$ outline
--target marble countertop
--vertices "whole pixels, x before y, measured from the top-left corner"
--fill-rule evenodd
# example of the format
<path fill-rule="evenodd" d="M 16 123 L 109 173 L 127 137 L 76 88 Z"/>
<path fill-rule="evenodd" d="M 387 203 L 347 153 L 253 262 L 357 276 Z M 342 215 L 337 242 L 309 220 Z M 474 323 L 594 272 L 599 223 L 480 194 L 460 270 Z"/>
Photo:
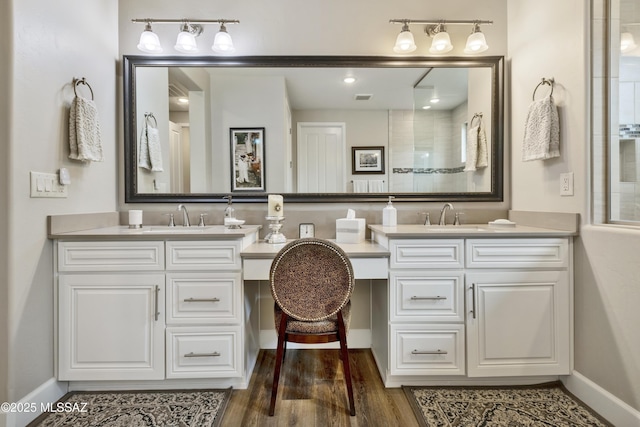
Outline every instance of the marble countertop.
<path fill-rule="evenodd" d="M 404 238 L 445 238 L 457 237 L 461 238 L 492 237 L 559 237 L 574 236 L 578 234 L 573 231 L 527 226 L 523 225 L 507 226 L 495 226 L 487 224 L 466 224 L 458 226 L 450 225 L 443 226 L 435 225 L 402 224 L 393 227 L 378 225 L 369 225 L 368 227 L 372 233 L 378 233 L 389 238 L 397 237 Z"/>

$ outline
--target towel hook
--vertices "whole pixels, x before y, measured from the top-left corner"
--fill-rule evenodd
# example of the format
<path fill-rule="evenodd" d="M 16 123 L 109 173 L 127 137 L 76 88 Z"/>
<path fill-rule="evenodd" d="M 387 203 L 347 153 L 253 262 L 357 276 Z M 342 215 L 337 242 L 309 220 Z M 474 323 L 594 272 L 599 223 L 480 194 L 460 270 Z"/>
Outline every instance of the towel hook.
<path fill-rule="evenodd" d="M 91 100 L 94 100 L 94 94 L 92 89 L 88 82 L 87 82 L 85 76 L 80 79 L 73 78 L 74 88 L 74 92 L 75 96 L 79 96 L 76 89 L 79 84 L 81 84 L 85 85 L 89 88 L 91 95 Z"/>
<path fill-rule="evenodd" d="M 551 87 L 551 91 L 550 96 L 553 95 L 553 92 L 555 80 L 552 76 L 549 80 L 543 77 L 540 83 L 535 87 L 532 98 L 535 102 L 535 95 L 538 88 L 542 85 L 548 85 Z"/>
<path fill-rule="evenodd" d="M 474 120 L 477 118 L 481 121 L 483 117 L 483 113 L 481 112 L 477 113 L 475 113 L 472 118 L 469 125 L 471 127 L 473 127 Z"/>
<path fill-rule="evenodd" d="M 145 120 L 145 124 L 146 124 L 148 119 L 153 119 L 156 129 L 157 127 L 157 121 L 153 113 L 151 112 L 144 114 Z"/>

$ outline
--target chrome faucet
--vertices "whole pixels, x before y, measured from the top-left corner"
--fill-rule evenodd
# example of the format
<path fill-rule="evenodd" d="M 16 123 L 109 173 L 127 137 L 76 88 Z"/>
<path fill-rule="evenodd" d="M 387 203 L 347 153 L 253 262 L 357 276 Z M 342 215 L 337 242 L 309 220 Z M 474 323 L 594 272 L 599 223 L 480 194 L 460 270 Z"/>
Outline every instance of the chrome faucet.
<path fill-rule="evenodd" d="M 439 221 L 439 225 L 446 225 L 446 213 L 448 207 L 451 210 L 455 209 L 451 203 L 445 203 L 443 207 L 440 212 Z"/>
<path fill-rule="evenodd" d="M 183 215 L 183 226 L 188 227 L 190 226 L 190 223 L 188 214 L 186 206 L 182 205 L 184 204 L 179 204 L 177 208 L 178 211 L 182 211 Z"/>

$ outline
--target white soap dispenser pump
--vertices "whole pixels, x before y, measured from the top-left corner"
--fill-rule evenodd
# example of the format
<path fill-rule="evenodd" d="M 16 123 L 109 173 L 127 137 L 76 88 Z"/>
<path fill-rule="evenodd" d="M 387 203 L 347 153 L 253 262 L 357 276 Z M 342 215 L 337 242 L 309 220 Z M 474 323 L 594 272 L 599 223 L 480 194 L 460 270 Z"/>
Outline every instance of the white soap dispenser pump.
<path fill-rule="evenodd" d="M 397 226 L 397 209 L 393 206 L 392 201 L 393 196 L 389 196 L 389 200 L 388 203 L 383 210 L 383 226 L 393 227 Z"/>

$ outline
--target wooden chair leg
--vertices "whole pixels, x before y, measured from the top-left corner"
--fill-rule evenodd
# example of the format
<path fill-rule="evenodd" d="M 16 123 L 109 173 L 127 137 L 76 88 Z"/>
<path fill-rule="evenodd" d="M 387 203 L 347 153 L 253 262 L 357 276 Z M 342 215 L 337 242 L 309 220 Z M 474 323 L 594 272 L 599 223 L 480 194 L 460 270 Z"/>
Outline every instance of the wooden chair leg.
<path fill-rule="evenodd" d="M 350 416 L 356 416 L 355 407 L 350 366 L 347 343 L 346 340 L 346 330 L 341 310 L 337 315 L 338 319 L 338 329 L 344 373 L 346 382 L 350 411 Z"/>
<path fill-rule="evenodd" d="M 269 416 L 274 416 L 275 408 L 280 372 L 284 357 L 284 350 L 287 321 L 287 315 L 283 312 L 279 327 L 278 340 L 276 355 L 274 374 L 271 397 L 269 412 Z"/>

